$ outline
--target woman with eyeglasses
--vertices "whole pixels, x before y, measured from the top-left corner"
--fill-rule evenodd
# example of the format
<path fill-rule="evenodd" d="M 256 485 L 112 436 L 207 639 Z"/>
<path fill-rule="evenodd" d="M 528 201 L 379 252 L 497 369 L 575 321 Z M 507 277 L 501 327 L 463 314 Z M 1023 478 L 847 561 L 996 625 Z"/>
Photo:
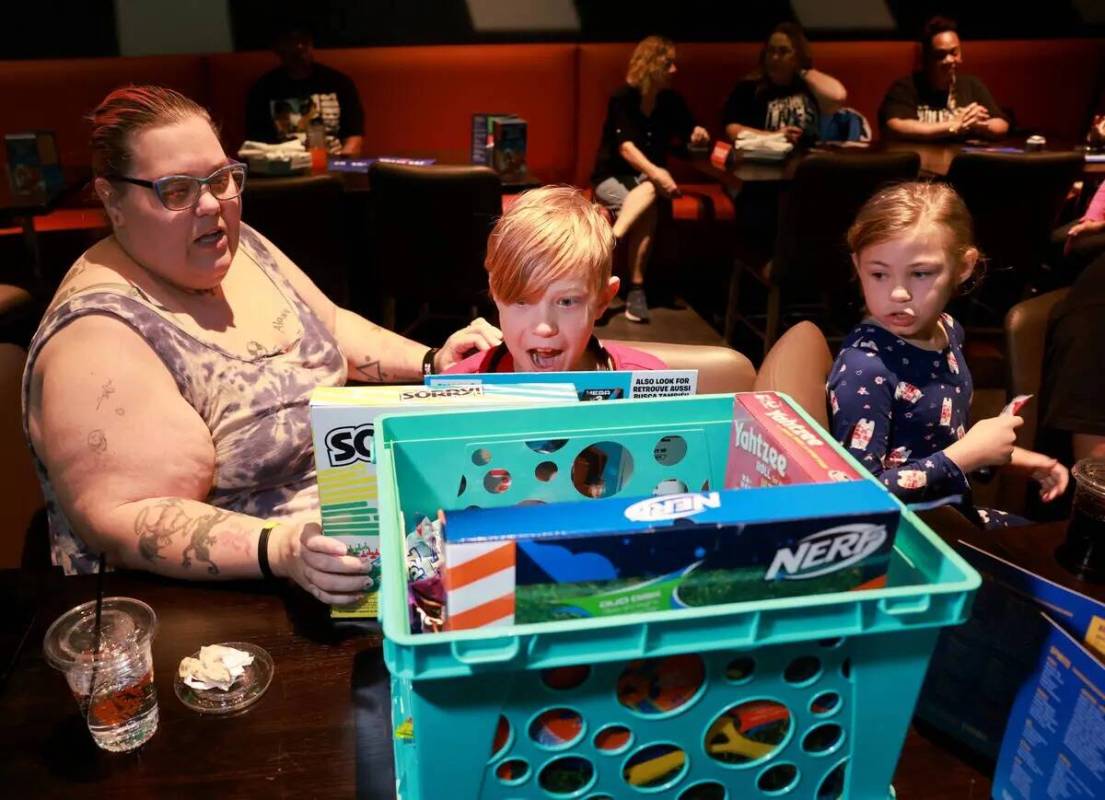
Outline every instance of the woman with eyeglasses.
<path fill-rule="evenodd" d="M 785 22 L 775 27 L 761 51 L 758 70 L 735 86 L 726 103 L 723 116 L 726 135 L 735 140 L 741 132 L 766 133 L 783 132 L 789 141 L 796 142 L 802 139 L 812 142 L 818 138 L 821 117 L 831 116 L 846 101 L 846 90 L 839 80 L 814 68 L 808 41 L 801 27 L 795 23 Z"/>
<path fill-rule="evenodd" d="M 308 411 L 308 394 L 317 386 L 340 386 L 349 378 L 364 381 L 420 381 L 425 371 L 447 368 L 468 351 L 498 345 L 499 331 L 480 319 L 452 336 L 440 350 L 417 344 L 334 305 L 281 251 L 240 220 L 246 168 L 226 157 L 207 112 L 188 98 L 166 88 L 147 86 L 112 91 L 91 115 L 94 185 L 114 232 L 84 253 L 67 273 L 31 344 L 24 381 L 24 421 L 47 502 L 54 561 L 68 573 L 94 572 L 101 552 L 109 564 L 196 580 L 288 576 L 325 603 L 356 602 L 371 585 L 365 566 L 340 543 L 321 535 Z"/>

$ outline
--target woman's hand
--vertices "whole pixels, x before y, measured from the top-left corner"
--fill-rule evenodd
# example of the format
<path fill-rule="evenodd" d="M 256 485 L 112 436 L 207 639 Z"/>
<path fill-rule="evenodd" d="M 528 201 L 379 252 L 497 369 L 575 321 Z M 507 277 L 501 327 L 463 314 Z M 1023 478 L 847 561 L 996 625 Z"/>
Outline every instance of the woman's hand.
<path fill-rule="evenodd" d="M 671 175 L 669 171 L 663 168 L 657 167 L 649 177 L 660 193 L 666 198 L 671 198 L 679 196 L 680 192 L 678 185 Z"/>
<path fill-rule="evenodd" d="M 700 146 L 707 145 L 710 140 L 710 136 L 707 130 L 700 126 L 695 126 L 690 137 L 690 146 Z"/>
<path fill-rule="evenodd" d="M 502 343 L 502 332 L 480 316 L 465 327 L 452 334 L 435 356 L 435 372 L 442 372 L 475 351 L 485 351 Z"/>
<path fill-rule="evenodd" d="M 791 125 L 787 125 L 778 130 L 783 133 L 787 141 L 793 144 L 798 142 L 801 138 L 803 134 L 803 129 L 799 127 Z"/>
<path fill-rule="evenodd" d="M 1040 497 L 1043 502 L 1050 502 L 1063 495 L 1067 488 L 1069 481 L 1069 472 L 1066 466 L 1055 459 L 1038 452 L 1017 448 L 1010 463 L 1010 468 L 1025 473 L 1040 484 Z"/>
<path fill-rule="evenodd" d="M 1069 255 L 1075 240 L 1081 237 L 1100 233 L 1105 231 L 1105 220 L 1093 220 L 1083 219 L 1068 229 L 1066 240 L 1064 244 L 1064 255 Z"/>
<path fill-rule="evenodd" d="M 1009 414 L 1002 414 L 997 416 L 981 420 L 970 429 L 963 438 L 946 448 L 944 452 L 966 474 L 986 466 L 1003 466 L 1012 460 L 1016 441 L 1016 429 L 1023 424 L 1023 418 Z"/>
<path fill-rule="evenodd" d="M 369 576 L 372 562 L 348 554 L 346 545 L 334 538 L 325 536 L 318 522 L 310 522 L 301 526 L 294 523 L 281 524 L 272 530 L 269 543 L 270 560 L 274 574 L 290 578 L 310 594 L 325 604 L 344 606 L 358 603 L 374 586 L 374 581 Z"/>

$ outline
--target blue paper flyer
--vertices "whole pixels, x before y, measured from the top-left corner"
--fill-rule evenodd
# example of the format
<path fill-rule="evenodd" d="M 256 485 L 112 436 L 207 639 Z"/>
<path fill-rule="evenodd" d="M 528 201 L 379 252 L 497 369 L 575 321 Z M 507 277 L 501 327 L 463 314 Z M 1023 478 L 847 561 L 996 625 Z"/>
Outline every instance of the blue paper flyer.
<path fill-rule="evenodd" d="M 650 371 L 605 371 L 534 373 L 517 372 L 505 373 L 431 375 L 425 378 L 426 385 L 433 386 L 450 384 L 511 385 L 532 383 L 537 380 L 544 384 L 553 383 L 569 383 L 574 385 L 581 401 L 628 399 L 667 398 L 694 395 L 697 389 L 698 370 L 654 370 Z"/>
<path fill-rule="evenodd" d="M 1048 627 L 1048 634 L 1039 653 L 1037 668 L 1031 679 L 1023 684 L 1014 702 L 993 783 L 992 796 L 998 800 L 1088 800 L 1105 797 L 1105 664 L 1046 613 L 1040 613 Z"/>
<path fill-rule="evenodd" d="M 960 540 L 956 549 L 985 578 L 976 596 L 970 618 L 964 625 L 941 632 L 917 707 L 917 716 L 990 760 L 998 760 L 1015 700 L 1023 686 L 1033 681 L 1039 655 L 1051 630 L 1039 612 L 1045 611 L 1090 648 L 1105 654 L 1105 605 Z"/>

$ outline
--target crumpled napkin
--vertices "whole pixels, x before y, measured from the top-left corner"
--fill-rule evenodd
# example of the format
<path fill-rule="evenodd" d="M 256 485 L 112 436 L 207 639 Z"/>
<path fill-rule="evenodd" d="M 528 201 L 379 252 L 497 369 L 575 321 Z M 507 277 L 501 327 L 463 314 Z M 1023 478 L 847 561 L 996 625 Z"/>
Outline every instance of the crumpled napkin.
<path fill-rule="evenodd" d="M 794 147 L 793 143 L 787 141 L 784 133 L 778 132 L 767 134 L 759 134 L 749 131 L 741 131 L 734 143 L 735 148 L 747 153 L 767 153 L 775 155 L 783 155 L 792 151 Z"/>
<path fill-rule="evenodd" d="M 201 646 L 198 658 L 186 657 L 180 662 L 179 673 L 184 683 L 197 690 L 205 690 L 216 688 L 226 692 L 244 672 L 244 668 L 252 663 L 255 658 L 252 654 L 233 648 L 220 645 Z"/>

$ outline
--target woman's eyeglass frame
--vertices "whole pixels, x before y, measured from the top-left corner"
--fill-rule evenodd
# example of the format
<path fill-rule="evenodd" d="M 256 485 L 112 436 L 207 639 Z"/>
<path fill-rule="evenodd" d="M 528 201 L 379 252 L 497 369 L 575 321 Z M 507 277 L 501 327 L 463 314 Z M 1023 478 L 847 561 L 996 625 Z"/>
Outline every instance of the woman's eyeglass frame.
<path fill-rule="evenodd" d="M 202 186 L 208 186 L 215 198 L 221 201 L 234 199 L 242 194 L 248 172 L 247 164 L 240 162 L 232 162 L 212 172 L 206 179 L 188 175 L 167 175 L 152 181 L 125 176 L 115 176 L 110 179 L 153 190 L 164 207 L 171 211 L 181 211 L 193 209 L 198 203 L 202 194 Z M 181 204 L 171 204 L 167 197 L 167 189 L 171 181 L 189 181 L 191 186 L 188 202 Z M 213 184 L 221 179 L 224 175 L 231 177 L 227 182 L 227 189 L 221 194 L 215 191 Z"/>

